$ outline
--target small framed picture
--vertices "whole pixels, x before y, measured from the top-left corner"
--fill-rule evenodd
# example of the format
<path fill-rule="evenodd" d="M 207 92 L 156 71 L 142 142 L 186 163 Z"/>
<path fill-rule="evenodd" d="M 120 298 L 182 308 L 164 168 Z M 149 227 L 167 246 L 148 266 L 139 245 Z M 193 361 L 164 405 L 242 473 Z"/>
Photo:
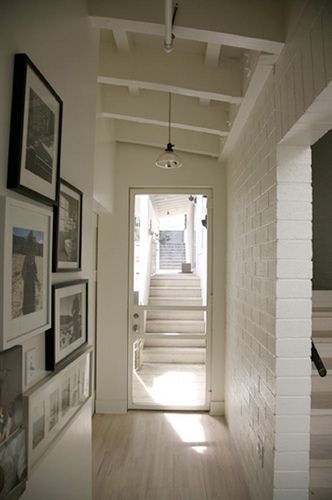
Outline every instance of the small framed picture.
<path fill-rule="evenodd" d="M 62 112 L 62 101 L 54 90 L 26 54 L 15 54 L 10 136 L 7 187 L 18 191 L 25 195 L 47 204 L 53 205 L 57 203 L 58 197 L 60 166 L 60 155 Z"/>
<path fill-rule="evenodd" d="M 24 393 L 24 408 L 27 427 L 28 470 L 29 474 L 47 451 L 57 440 L 80 409 L 91 396 L 92 347 L 86 347 L 80 354 L 62 369 L 53 373 Z"/>
<path fill-rule="evenodd" d="M 50 328 L 51 324 L 51 262 L 52 240 L 52 211 L 45 207 L 38 206 L 7 197 L 0 197 L 0 232 L 1 238 L 4 243 L 0 251 L 0 307 L 2 311 L 0 333 L 0 350 L 5 350 L 30 338 L 34 335 Z"/>
<path fill-rule="evenodd" d="M 53 325 L 51 329 L 46 332 L 46 370 L 53 370 L 70 355 L 82 346 L 88 342 L 88 319 L 87 315 L 88 307 L 88 280 L 84 279 L 76 281 L 53 285 Z M 62 411 L 65 411 L 67 405 L 66 401 L 70 399 L 70 392 L 63 388 L 61 398 L 61 405 Z"/>
<path fill-rule="evenodd" d="M 77 271 L 81 270 L 81 246 L 82 224 L 82 201 L 83 195 L 81 191 L 65 181 L 61 179 L 60 183 L 59 202 L 58 206 L 55 212 L 54 229 L 53 271 Z"/>

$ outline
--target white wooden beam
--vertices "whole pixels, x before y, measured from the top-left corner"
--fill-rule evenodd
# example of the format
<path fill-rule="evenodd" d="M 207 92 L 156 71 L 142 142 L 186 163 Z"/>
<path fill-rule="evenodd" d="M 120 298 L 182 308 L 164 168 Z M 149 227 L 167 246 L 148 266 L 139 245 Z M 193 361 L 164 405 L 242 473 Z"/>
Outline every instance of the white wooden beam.
<path fill-rule="evenodd" d="M 247 2 L 240 0 L 209 0 L 208 4 L 203 0 L 181 0 L 173 32 L 176 37 L 186 39 L 231 46 L 277 54 L 281 52 L 285 39 L 283 3 L 275 0 L 251 0 Z M 118 2 L 106 0 L 89 0 L 89 11 L 95 27 L 110 29 L 121 29 L 129 32 L 164 36 L 164 2 L 128 0 Z"/>
<path fill-rule="evenodd" d="M 186 53 L 185 66 L 183 55 L 175 50 L 169 54 L 141 47 L 137 52 L 133 51 L 124 58 L 121 54 L 117 52 L 109 42 L 102 42 L 100 50 L 100 62 L 98 82 L 106 84 L 124 86 L 128 87 L 132 85 L 138 88 L 168 92 L 208 99 L 233 103 L 239 103 L 242 98 L 242 63 L 240 59 L 221 57 L 221 69 L 204 65 L 201 58 L 198 54 Z"/>
<path fill-rule="evenodd" d="M 160 149 L 160 153 L 165 147 L 168 140 L 168 135 L 164 127 L 160 127 L 153 125 L 122 121 L 115 121 L 115 140 L 119 142 L 139 144 L 156 147 Z M 172 129 L 172 143 L 175 144 L 175 152 L 184 151 L 199 154 L 207 155 L 216 158 L 220 155 L 220 138 L 216 136 L 186 130 Z M 159 154 L 156 151 L 156 156 Z"/>
<path fill-rule="evenodd" d="M 257 99 L 276 61 L 276 56 L 270 56 L 260 55 L 257 64 L 249 84 L 244 98 L 235 117 L 229 134 L 225 141 L 224 145 L 219 158 L 220 161 L 226 161 L 239 137 L 241 132 L 247 121 Z"/>
<path fill-rule="evenodd" d="M 129 94 L 132 96 L 138 96 L 140 95 L 139 88 L 133 85 L 129 85 L 128 88 Z"/>
<path fill-rule="evenodd" d="M 113 35 L 116 46 L 118 51 L 122 54 L 129 54 L 130 50 L 129 40 L 128 37 L 127 32 L 126 32 L 122 30 L 113 30 Z"/>
<path fill-rule="evenodd" d="M 165 127 L 168 126 L 168 94 L 164 93 L 149 91 L 142 91 L 139 96 L 134 96 L 128 95 L 126 89 L 122 87 L 103 85 L 101 88 L 101 110 L 104 117 L 132 121 L 139 123 L 149 123 Z M 228 122 L 229 116 L 228 110 L 229 106 L 223 103 L 214 102 L 208 107 L 200 105 L 197 99 L 178 95 L 172 95 L 172 127 L 177 128 L 191 130 L 222 136 L 228 135 L 229 129 Z"/>
<path fill-rule="evenodd" d="M 221 44 L 207 43 L 205 57 L 205 64 L 208 66 L 212 67 L 216 67 L 218 66 L 221 48 Z"/>

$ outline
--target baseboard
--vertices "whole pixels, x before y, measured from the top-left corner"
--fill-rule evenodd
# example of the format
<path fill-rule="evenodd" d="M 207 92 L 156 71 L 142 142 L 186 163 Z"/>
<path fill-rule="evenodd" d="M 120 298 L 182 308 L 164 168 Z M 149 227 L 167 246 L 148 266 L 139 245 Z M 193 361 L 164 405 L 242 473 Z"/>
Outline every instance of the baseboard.
<path fill-rule="evenodd" d="M 95 408 L 97 414 L 101 413 L 110 414 L 123 414 L 127 413 L 127 400 L 108 400 L 96 399 Z"/>
<path fill-rule="evenodd" d="M 210 404 L 210 409 L 209 414 L 212 416 L 223 416 L 225 413 L 225 405 L 224 401 L 211 401 Z"/>

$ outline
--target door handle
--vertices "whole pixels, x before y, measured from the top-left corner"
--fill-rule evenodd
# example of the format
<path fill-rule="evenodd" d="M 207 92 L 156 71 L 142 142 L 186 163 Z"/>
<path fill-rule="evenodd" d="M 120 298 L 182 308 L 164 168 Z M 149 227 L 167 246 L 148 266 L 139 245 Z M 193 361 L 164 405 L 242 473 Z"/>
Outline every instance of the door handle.
<path fill-rule="evenodd" d="M 134 324 L 133 326 L 133 330 L 136 334 L 139 330 L 140 329 L 138 324 Z"/>

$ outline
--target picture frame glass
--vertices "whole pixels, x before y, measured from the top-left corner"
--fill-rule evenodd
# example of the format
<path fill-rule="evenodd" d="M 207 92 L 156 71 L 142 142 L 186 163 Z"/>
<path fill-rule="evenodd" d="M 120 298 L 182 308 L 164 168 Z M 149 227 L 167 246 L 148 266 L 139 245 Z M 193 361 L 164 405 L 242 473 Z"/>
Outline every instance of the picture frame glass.
<path fill-rule="evenodd" d="M 23 132 L 20 181 L 25 187 L 38 192 L 51 199 L 56 199 L 57 177 L 53 172 L 57 168 L 58 160 L 59 126 L 60 114 L 60 107 L 59 103 L 32 68 L 28 64 L 27 69 L 25 96 L 25 107 L 23 126 Z"/>
<path fill-rule="evenodd" d="M 82 193 L 61 180 L 60 185 L 59 199 L 58 218 L 57 226 L 58 227 L 56 255 L 57 259 L 56 264 L 56 269 L 69 270 L 80 270 L 81 261 L 81 227 Z"/>
<path fill-rule="evenodd" d="M 3 202 L 5 217 L 2 221 L 4 230 L 2 232 L 5 241 L 4 258 L 2 262 L 3 274 L 3 335 L 1 343 L 3 349 L 11 347 L 23 338 L 27 338 L 50 327 L 51 311 L 51 257 L 52 235 L 52 213 L 49 209 L 9 198 L 3 198 Z"/>

